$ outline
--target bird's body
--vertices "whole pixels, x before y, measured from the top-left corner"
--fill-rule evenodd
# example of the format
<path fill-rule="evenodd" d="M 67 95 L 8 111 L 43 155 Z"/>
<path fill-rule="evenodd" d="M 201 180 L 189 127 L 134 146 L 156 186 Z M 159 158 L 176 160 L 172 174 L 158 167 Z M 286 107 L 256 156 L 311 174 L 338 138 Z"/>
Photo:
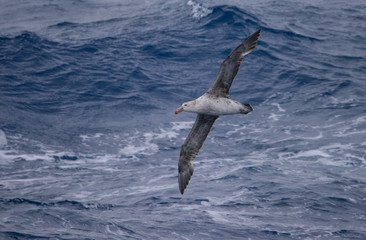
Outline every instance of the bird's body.
<path fill-rule="evenodd" d="M 239 114 L 239 113 L 244 114 L 248 113 L 253 110 L 249 104 L 241 103 L 231 99 L 224 97 L 214 97 L 208 94 L 205 94 L 193 101 L 192 102 L 194 107 L 190 109 L 190 108 L 184 111 L 216 116 L 224 115 Z"/>
<path fill-rule="evenodd" d="M 222 63 L 218 74 L 214 82 L 207 92 L 195 100 L 184 103 L 174 112 L 177 114 L 183 111 L 193 112 L 198 114 L 195 122 L 189 134 L 181 147 L 180 157 L 178 165 L 178 181 L 181 194 L 183 194 L 193 174 L 193 166 L 192 162 L 198 153 L 215 121 L 220 115 L 241 114 L 246 114 L 252 111 L 253 109 L 249 103 L 241 103 L 228 98 L 231 85 L 239 69 L 243 57 L 252 51 L 255 47 L 260 34 L 260 30 L 250 36 L 231 52 L 229 56 Z"/>

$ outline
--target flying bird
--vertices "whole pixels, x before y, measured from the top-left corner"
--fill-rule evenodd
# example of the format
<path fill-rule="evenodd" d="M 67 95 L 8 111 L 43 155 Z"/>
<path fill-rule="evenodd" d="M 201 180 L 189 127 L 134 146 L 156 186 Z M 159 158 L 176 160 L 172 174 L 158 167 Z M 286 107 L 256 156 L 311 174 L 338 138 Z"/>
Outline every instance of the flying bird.
<path fill-rule="evenodd" d="M 252 106 L 247 103 L 242 103 L 229 99 L 229 90 L 236 75 L 240 67 L 243 57 L 251 52 L 256 46 L 261 30 L 259 30 L 251 35 L 232 51 L 221 64 L 219 72 L 215 80 L 207 92 L 195 100 L 183 103 L 175 112 L 175 115 L 183 111 L 197 113 L 197 117 L 193 126 L 189 134 L 182 145 L 178 165 L 178 179 L 180 192 L 183 194 L 194 172 L 193 165 L 193 161 L 203 144 L 211 128 L 215 121 L 220 115 L 241 114 L 247 114 L 253 110 Z"/>

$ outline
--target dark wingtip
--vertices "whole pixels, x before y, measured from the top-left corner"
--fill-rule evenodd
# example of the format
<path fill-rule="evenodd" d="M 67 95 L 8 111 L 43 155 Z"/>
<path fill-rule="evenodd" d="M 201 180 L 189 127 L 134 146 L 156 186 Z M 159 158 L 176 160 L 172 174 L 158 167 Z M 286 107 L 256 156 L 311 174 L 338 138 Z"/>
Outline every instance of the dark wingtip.
<path fill-rule="evenodd" d="M 249 53 L 255 48 L 260 35 L 261 29 L 260 29 L 254 33 L 245 40 L 243 44 L 244 44 L 245 49 L 244 51 L 244 55 L 248 54 Z"/>
<path fill-rule="evenodd" d="M 179 189 L 181 194 L 183 195 L 184 193 L 184 191 L 188 185 L 192 175 L 193 175 L 194 170 L 192 165 L 190 165 L 185 171 L 181 172 L 180 171 L 178 175 Z"/>
<path fill-rule="evenodd" d="M 258 40 L 259 37 L 261 32 L 261 29 L 258 30 L 249 37 L 247 38 L 250 39 L 254 39 Z"/>

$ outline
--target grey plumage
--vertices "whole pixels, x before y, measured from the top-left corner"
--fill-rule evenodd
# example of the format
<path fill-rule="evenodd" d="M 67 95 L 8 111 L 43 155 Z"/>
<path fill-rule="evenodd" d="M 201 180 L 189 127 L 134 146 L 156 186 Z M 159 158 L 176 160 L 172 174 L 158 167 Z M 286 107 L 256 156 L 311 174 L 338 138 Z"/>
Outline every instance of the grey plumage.
<path fill-rule="evenodd" d="M 180 191 L 183 195 L 185 189 L 188 184 L 190 179 L 193 174 L 193 169 L 192 162 L 198 153 L 204 142 L 211 128 L 218 116 L 213 116 L 201 114 L 198 114 L 195 122 L 188 136 L 184 142 L 181 148 L 180 157 L 178 166 L 179 178 L 179 185 Z"/>
<path fill-rule="evenodd" d="M 236 75 L 240 67 L 243 57 L 251 52 L 255 47 L 260 34 L 261 29 L 253 34 L 244 41 L 230 53 L 222 63 L 218 74 L 214 82 L 206 93 L 211 94 L 217 97 L 229 97 L 229 90 Z"/>

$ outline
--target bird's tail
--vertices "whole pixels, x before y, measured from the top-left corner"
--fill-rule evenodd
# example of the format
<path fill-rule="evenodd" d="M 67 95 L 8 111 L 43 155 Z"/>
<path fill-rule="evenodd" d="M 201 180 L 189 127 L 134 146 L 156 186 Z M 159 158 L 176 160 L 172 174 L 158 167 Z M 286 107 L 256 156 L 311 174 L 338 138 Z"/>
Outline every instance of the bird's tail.
<path fill-rule="evenodd" d="M 251 105 L 247 103 L 241 103 L 243 107 L 244 108 L 242 108 L 240 113 L 243 114 L 247 114 L 252 111 L 253 111 L 253 109 Z"/>

